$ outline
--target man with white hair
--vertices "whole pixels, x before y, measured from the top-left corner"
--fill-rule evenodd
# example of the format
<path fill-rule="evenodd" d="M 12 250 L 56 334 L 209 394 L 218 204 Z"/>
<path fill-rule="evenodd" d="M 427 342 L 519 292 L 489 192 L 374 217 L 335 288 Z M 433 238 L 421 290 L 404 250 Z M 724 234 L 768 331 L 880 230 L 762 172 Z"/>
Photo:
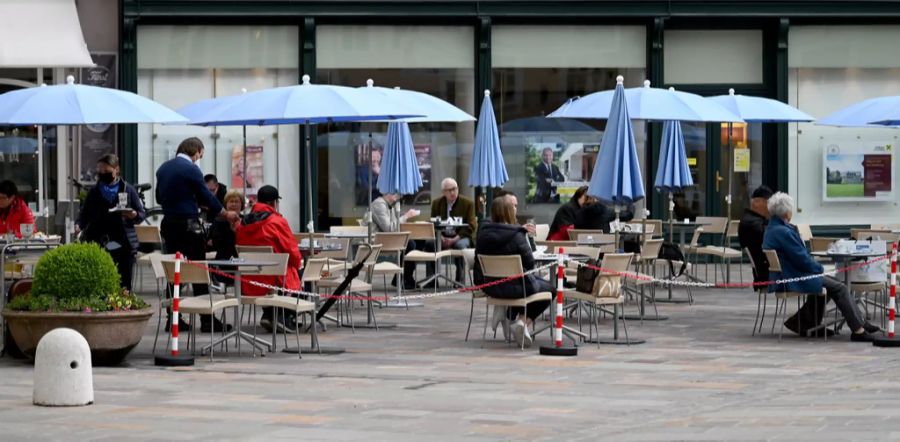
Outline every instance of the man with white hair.
<path fill-rule="evenodd" d="M 434 200 L 431 205 L 431 218 L 438 217 L 442 220 L 453 217 L 460 217 L 467 226 L 460 228 L 446 228 L 441 233 L 441 242 L 442 250 L 455 249 L 459 250 L 474 247 L 474 234 L 477 229 L 477 222 L 474 201 L 460 195 L 457 182 L 452 178 L 445 178 L 441 183 L 442 197 Z M 464 283 L 464 266 L 461 258 L 456 258 L 456 281 Z"/>
<path fill-rule="evenodd" d="M 770 197 L 767 206 L 770 218 L 764 237 L 763 250 L 773 250 L 777 253 L 782 269 L 780 273 L 770 272 L 770 280 L 788 279 L 821 274 L 825 269 L 809 255 L 796 227 L 790 223 L 794 208 L 794 201 L 787 193 L 778 192 Z M 770 291 L 782 290 L 802 293 L 817 294 L 824 288 L 829 299 L 835 302 L 852 332 L 851 341 L 858 342 L 871 342 L 874 338 L 872 334 L 878 332 L 880 328 L 865 321 L 863 316 L 851 296 L 847 287 L 836 278 L 829 276 L 822 277 L 770 286 Z M 822 319 L 826 302 L 815 303 L 815 297 L 810 297 L 796 314 L 785 322 L 785 326 L 798 334 L 805 335 L 808 329 L 818 326 Z"/>

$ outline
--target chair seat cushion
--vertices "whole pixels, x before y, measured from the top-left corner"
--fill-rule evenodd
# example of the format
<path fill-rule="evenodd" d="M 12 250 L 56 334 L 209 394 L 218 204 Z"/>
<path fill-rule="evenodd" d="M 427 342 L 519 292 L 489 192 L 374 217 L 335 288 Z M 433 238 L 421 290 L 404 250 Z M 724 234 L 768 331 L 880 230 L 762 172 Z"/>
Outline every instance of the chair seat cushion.
<path fill-rule="evenodd" d="M 451 256 L 450 251 L 445 250 L 440 252 L 427 252 L 416 250 L 414 250 L 405 255 L 405 261 L 424 262 L 428 262 L 435 261 L 439 259 Z"/>
<path fill-rule="evenodd" d="M 588 302 L 597 305 L 611 305 L 624 303 L 625 298 L 623 295 L 615 296 L 595 296 L 591 294 L 577 291 L 575 290 L 564 290 L 564 295 L 567 300 L 578 300 Z"/>
<path fill-rule="evenodd" d="M 374 265 L 372 271 L 374 275 L 391 275 L 400 273 L 404 270 L 399 266 L 392 262 L 379 262 Z"/>
<path fill-rule="evenodd" d="M 314 311 L 316 305 L 312 302 L 288 296 L 273 295 L 271 296 L 255 297 L 255 306 L 275 307 L 297 312 L 307 312 Z"/>
<path fill-rule="evenodd" d="M 354 292 L 368 292 L 372 290 L 372 285 L 364 281 L 357 279 L 351 281 L 349 291 Z M 335 288 L 339 286 L 343 279 L 324 279 L 319 282 L 319 287 L 328 288 Z"/>
<path fill-rule="evenodd" d="M 696 253 L 703 255 L 709 255 L 723 258 L 728 259 L 738 259 L 743 257 L 742 252 L 738 250 L 732 248 L 715 246 L 706 246 L 696 250 Z"/>
<path fill-rule="evenodd" d="M 179 305 L 179 311 L 188 314 L 211 314 L 225 308 L 238 307 L 238 299 L 231 297 L 227 297 L 223 295 L 204 295 L 195 297 L 181 298 Z"/>

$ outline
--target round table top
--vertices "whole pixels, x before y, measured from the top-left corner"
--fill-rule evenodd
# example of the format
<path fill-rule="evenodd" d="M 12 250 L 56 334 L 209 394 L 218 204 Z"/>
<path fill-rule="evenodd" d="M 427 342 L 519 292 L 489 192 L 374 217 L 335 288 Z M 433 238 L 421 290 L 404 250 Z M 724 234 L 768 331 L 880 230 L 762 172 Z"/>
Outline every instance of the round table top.
<path fill-rule="evenodd" d="M 843 258 L 864 258 L 879 257 L 887 255 L 887 253 L 865 252 L 841 252 L 819 251 L 814 252 L 810 252 L 812 256 L 820 257 Z"/>
<path fill-rule="evenodd" d="M 333 238 L 342 238 L 359 239 L 368 237 L 368 233 L 354 232 L 335 232 L 333 233 L 326 233 L 324 237 Z"/>
<path fill-rule="evenodd" d="M 532 254 L 535 261 L 556 261 L 560 256 L 572 260 L 581 261 L 585 261 L 591 258 L 587 255 L 577 254 L 556 254 L 538 253 L 536 252 Z"/>
<path fill-rule="evenodd" d="M 239 258 L 234 259 L 224 260 L 209 260 L 204 262 L 208 265 L 213 265 L 223 267 L 263 267 L 279 265 L 279 262 L 250 260 Z"/>

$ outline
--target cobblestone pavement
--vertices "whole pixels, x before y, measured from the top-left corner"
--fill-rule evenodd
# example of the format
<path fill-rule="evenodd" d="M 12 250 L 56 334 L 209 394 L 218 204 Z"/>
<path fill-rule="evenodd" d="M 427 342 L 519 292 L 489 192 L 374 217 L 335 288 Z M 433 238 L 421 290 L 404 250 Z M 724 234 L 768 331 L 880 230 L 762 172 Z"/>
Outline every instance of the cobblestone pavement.
<path fill-rule="evenodd" d="M 398 328 L 377 330 L 329 328 L 321 337 L 322 345 L 346 347 L 347 353 L 332 356 L 273 354 L 263 357 L 233 353 L 217 355 L 215 363 L 198 355 L 195 368 L 164 369 L 153 366 L 151 349 L 156 323 L 153 318 L 142 342 L 122 368 L 94 368 L 95 405 L 77 408 L 44 408 L 31 406 L 32 366 L 18 360 L 0 359 L 0 420 L 4 440 L 110 440 L 261 439 L 352 440 L 510 440 L 879 440 L 900 438 L 900 351 L 849 342 L 847 332 L 825 342 L 819 339 L 750 335 L 757 299 L 749 290 L 696 290 L 694 304 L 658 304 L 669 321 L 629 321 L 630 337 L 646 339 L 646 344 L 629 346 L 582 345 L 576 358 L 540 357 L 536 348 L 523 351 L 495 339 L 480 347 L 483 304 L 477 303 L 473 339 L 463 342 L 470 303 L 465 295 L 427 300 L 423 308 L 377 310 L 378 321 L 398 323 Z M 600 332 L 611 334 L 611 322 L 604 320 Z M 364 321 L 364 310 L 357 308 L 356 321 Z M 537 343 L 548 343 L 548 335 L 543 333 Z"/>

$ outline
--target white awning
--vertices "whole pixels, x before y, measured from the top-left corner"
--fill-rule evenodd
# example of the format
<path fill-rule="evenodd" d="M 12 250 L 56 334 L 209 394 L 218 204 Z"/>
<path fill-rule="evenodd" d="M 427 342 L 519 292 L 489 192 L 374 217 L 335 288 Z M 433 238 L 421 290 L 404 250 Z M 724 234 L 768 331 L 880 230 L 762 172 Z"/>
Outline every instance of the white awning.
<path fill-rule="evenodd" d="M 74 67 L 94 66 L 84 39 L 74 0 L 1 0 L 0 5 L 0 68 Z"/>

